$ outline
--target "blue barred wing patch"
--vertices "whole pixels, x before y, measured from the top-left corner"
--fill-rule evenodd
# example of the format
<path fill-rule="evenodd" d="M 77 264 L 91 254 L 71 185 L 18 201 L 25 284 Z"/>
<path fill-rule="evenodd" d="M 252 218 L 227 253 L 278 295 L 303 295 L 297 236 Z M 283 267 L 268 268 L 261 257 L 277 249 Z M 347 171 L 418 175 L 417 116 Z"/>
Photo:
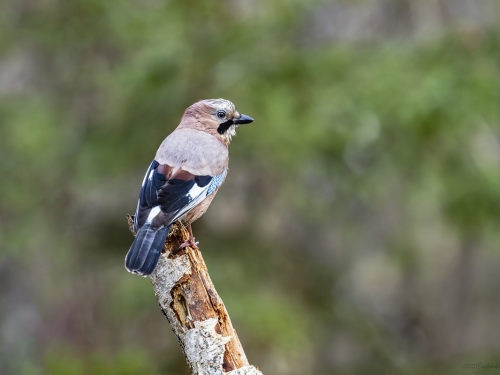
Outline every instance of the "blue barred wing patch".
<path fill-rule="evenodd" d="M 224 171 L 224 172 L 219 175 L 213 177 L 208 188 L 206 195 L 207 196 L 214 192 L 224 181 L 227 173 L 227 170 Z"/>

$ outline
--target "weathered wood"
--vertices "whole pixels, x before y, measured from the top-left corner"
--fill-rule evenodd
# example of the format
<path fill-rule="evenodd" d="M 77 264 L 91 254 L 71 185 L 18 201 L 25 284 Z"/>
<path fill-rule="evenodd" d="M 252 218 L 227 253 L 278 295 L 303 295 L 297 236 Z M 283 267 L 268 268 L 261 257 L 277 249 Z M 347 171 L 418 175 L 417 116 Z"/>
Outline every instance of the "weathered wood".
<path fill-rule="evenodd" d="M 250 366 L 223 302 L 218 295 L 210 278 L 201 252 L 190 247 L 178 251 L 179 245 L 189 238 L 188 231 L 178 222 L 172 226 L 170 231 L 157 267 L 150 278 L 161 309 L 171 325 L 190 369 L 192 375 L 263 375 L 256 367 Z M 129 224 L 132 232 L 133 216 L 128 216 Z"/>

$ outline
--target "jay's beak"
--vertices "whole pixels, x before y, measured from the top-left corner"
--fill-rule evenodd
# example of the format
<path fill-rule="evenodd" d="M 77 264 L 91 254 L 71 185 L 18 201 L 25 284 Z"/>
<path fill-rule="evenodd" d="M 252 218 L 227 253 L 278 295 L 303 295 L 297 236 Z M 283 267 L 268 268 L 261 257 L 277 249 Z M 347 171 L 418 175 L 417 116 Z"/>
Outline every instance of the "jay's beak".
<path fill-rule="evenodd" d="M 252 117 L 242 114 L 241 114 L 240 118 L 236 119 L 233 119 L 233 123 L 236 124 L 240 125 L 241 124 L 248 124 L 254 122 L 254 120 Z"/>

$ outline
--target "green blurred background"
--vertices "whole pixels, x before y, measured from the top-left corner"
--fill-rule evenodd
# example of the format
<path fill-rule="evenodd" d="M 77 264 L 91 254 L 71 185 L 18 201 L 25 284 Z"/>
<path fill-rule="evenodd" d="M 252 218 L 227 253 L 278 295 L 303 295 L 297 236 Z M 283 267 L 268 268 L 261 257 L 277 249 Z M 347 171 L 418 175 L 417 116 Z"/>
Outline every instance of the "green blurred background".
<path fill-rule="evenodd" d="M 230 147 L 230 174 L 206 215 L 193 226 L 216 288 L 222 296 L 251 363 L 268 375 L 349 374 L 454 374 L 471 372 L 462 369 L 465 363 L 495 363 L 500 354 L 500 5 L 496 0 L 253 1 L 83 0 L 4 0 L 0 5 L 0 237 L 0 374 L 189 374 L 172 330 L 159 309 L 149 280 L 126 273 L 123 260 L 132 238 L 124 215 L 134 212 L 143 175 L 161 141 L 175 128 L 185 108 L 199 99 L 224 97 L 234 102 L 240 111 L 257 119 L 254 124 L 240 128 Z"/>

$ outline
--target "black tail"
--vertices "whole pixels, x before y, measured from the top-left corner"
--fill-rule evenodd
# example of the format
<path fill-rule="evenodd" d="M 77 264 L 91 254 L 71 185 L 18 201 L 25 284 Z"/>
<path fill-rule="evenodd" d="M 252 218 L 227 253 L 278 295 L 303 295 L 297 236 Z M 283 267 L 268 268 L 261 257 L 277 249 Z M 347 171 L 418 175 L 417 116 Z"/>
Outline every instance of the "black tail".
<path fill-rule="evenodd" d="M 154 270 L 157 264 L 170 228 L 170 226 L 161 228 L 156 230 L 151 228 L 149 223 L 142 226 L 136 237 L 127 254 L 125 261 L 125 266 L 130 272 L 145 276 L 150 275 Z"/>

